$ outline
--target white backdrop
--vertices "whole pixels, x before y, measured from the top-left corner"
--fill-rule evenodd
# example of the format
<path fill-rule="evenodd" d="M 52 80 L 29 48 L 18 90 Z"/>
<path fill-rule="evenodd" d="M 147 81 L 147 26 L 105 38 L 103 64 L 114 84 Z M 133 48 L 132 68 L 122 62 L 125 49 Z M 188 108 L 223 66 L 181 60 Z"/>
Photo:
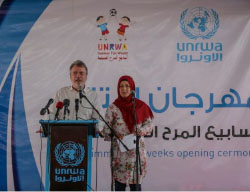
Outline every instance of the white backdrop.
<path fill-rule="evenodd" d="M 118 96 L 116 88 L 119 77 L 126 74 L 134 78 L 137 89 L 137 96 L 149 104 L 153 111 L 155 118 L 154 123 L 155 127 L 153 136 L 146 139 L 146 143 L 148 151 L 148 173 L 143 183 L 143 190 L 249 190 L 250 168 L 250 139 L 248 134 L 250 113 L 249 108 L 250 54 L 250 1 L 244 0 L 223 0 L 219 1 L 199 0 L 145 0 L 126 1 L 100 0 L 53 0 L 34 25 L 22 44 L 15 57 L 20 56 L 22 69 L 23 97 L 30 139 L 37 166 L 40 171 L 40 148 L 39 135 L 34 133 L 39 127 L 39 111 L 61 86 L 70 85 L 69 72 L 69 66 L 75 60 L 79 59 L 85 62 L 89 69 L 87 86 L 96 88 L 105 110 L 109 104 Z M 98 180 L 98 190 L 110 190 L 110 176 L 109 157 L 104 152 L 109 150 L 109 144 L 99 137 Z M 119 27 L 119 21 L 122 16 L 128 16 L 131 21 L 125 33 L 127 40 L 120 41 L 116 32 Z M 106 40 L 99 40 L 101 32 L 96 23 L 96 18 L 101 15 L 105 17 L 109 33 Z M 45 166 L 46 142 L 43 138 L 43 151 L 42 155 L 43 169 Z M 93 160 L 93 187 L 95 187 L 95 154 Z M 110 16 L 109 9 L 116 9 L 116 16 Z"/>

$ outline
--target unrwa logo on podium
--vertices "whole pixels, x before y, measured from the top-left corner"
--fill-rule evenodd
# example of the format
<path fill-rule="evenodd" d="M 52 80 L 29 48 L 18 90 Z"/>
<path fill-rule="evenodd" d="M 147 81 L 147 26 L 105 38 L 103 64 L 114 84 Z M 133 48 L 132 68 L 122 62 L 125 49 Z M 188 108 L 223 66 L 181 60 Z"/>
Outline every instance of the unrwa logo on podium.
<path fill-rule="evenodd" d="M 209 10 L 203 7 L 195 7 L 197 8 L 188 9 L 184 10 L 181 15 L 180 20 L 180 26 L 183 32 L 188 38 L 193 39 L 201 38 L 204 39 L 210 39 L 217 31 L 219 27 L 219 17 L 216 11 L 212 9 Z"/>
<path fill-rule="evenodd" d="M 68 141 L 61 144 L 62 143 L 57 144 L 54 151 L 57 162 L 62 166 L 77 166 L 83 161 L 85 152 L 83 145 L 79 143 L 76 143 L 72 141 Z"/>

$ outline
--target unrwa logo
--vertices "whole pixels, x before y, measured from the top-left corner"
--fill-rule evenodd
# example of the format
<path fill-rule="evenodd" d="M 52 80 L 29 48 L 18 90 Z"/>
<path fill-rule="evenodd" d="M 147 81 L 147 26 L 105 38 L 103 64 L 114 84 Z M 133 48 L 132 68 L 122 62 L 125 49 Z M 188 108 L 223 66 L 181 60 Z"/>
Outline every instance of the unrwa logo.
<path fill-rule="evenodd" d="M 203 7 L 195 7 L 197 8 L 188 9 L 184 10 L 181 15 L 180 20 L 180 26 L 184 34 L 191 39 L 195 39 L 199 38 L 206 39 L 210 39 L 217 31 L 219 27 L 219 17 L 216 11 L 212 9 L 209 10 Z"/>
<path fill-rule="evenodd" d="M 79 143 L 76 143 L 72 141 L 68 141 L 61 144 L 62 143 L 57 144 L 54 151 L 57 162 L 62 166 L 77 166 L 83 161 L 85 152 L 83 145 Z"/>

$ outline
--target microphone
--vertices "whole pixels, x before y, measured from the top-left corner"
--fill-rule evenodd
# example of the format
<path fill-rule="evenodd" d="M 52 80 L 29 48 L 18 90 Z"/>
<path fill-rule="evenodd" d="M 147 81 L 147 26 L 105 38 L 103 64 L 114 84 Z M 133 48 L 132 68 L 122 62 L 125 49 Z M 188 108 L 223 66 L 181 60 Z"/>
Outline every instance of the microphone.
<path fill-rule="evenodd" d="M 58 120 L 59 112 L 63 107 L 63 104 L 60 100 L 56 105 L 57 110 L 55 116 L 54 120 Z"/>
<path fill-rule="evenodd" d="M 82 88 L 79 84 L 78 89 L 80 102 L 81 105 L 82 101 L 82 96 L 83 98 L 82 92 Z"/>
<path fill-rule="evenodd" d="M 70 100 L 68 99 L 64 99 L 63 103 L 64 107 L 64 118 L 63 118 L 65 121 L 65 117 L 67 112 L 69 113 L 69 109 L 68 109 L 70 102 Z"/>
<path fill-rule="evenodd" d="M 79 99 L 75 99 L 75 106 L 76 116 L 76 120 L 78 120 L 78 116 L 79 104 Z"/>
<path fill-rule="evenodd" d="M 133 90 L 131 90 L 131 94 L 132 98 L 135 98 L 135 91 Z"/>
<path fill-rule="evenodd" d="M 50 105 L 55 101 L 51 98 L 51 100 L 50 98 L 47 104 L 44 108 L 41 109 L 40 114 L 40 115 L 44 115 L 48 109 Z"/>

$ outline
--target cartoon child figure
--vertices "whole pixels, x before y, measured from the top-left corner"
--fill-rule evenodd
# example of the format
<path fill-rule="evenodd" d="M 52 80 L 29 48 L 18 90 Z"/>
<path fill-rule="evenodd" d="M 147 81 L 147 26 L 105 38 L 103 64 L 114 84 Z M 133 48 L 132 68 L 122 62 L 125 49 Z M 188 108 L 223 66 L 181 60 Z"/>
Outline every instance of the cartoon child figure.
<path fill-rule="evenodd" d="M 125 16 L 123 18 L 122 16 L 120 23 L 119 22 L 120 27 L 118 28 L 117 32 L 119 36 L 119 40 L 121 41 L 123 40 L 127 40 L 125 35 L 125 31 L 127 27 L 128 29 L 130 22 L 130 21 L 129 17 Z"/>
<path fill-rule="evenodd" d="M 107 35 L 109 34 L 109 30 L 107 28 L 107 23 L 104 17 L 105 16 L 100 16 L 98 17 L 97 17 L 96 21 L 98 25 L 96 26 L 99 27 L 101 29 L 102 37 L 101 35 L 100 39 L 101 41 L 103 37 L 106 41 L 107 39 Z"/>

